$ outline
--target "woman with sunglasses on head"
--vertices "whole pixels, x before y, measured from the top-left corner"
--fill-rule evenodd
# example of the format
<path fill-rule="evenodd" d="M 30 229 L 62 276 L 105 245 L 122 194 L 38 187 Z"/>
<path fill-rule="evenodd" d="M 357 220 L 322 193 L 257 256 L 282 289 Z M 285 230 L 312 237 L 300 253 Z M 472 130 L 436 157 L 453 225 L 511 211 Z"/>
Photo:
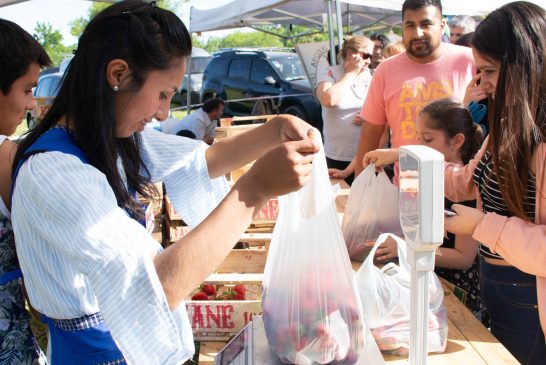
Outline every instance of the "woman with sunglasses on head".
<path fill-rule="evenodd" d="M 144 0 L 125 0 L 111 5 L 92 19 L 79 39 L 77 50 L 66 72 L 57 96 L 41 122 L 20 142 L 14 161 L 12 216 L 18 254 L 30 301 L 48 323 L 52 364 L 113 364 L 180 365 L 195 353 L 192 331 L 184 301 L 221 263 L 251 222 L 252 218 L 269 199 L 298 189 L 310 179 L 313 155 L 318 149 L 309 125 L 296 117 L 281 115 L 246 133 L 223 139 L 210 147 L 201 141 L 158 132 L 145 126 L 154 118 L 162 121 L 167 118 L 172 96 L 178 91 L 192 47 L 191 36 L 178 16 Z M 151 199 L 151 183 L 163 181 L 174 207 L 192 229 L 188 235 L 163 250 L 141 223 L 145 211 L 136 198 L 137 194 Z M 226 173 L 255 160 L 254 166 L 229 189 L 224 177 Z"/>
<path fill-rule="evenodd" d="M 369 68 L 374 46 L 374 42 L 364 36 L 352 36 L 345 40 L 340 51 L 341 64 L 328 67 L 324 73 L 317 78 L 316 94 L 322 106 L 324 146 L 328 167 L 334 169 L 343 170 L 347 168 L 355 156 L 357 150 L 362 120 L 360 116 L 360 111 L 364 102 L 372 77 Z M 350 185 L 354 178 L 353 173 L 344 178 Z"/>
<path fill-rule="evenodd" d="M 489 98 L 488 112 L 489 134 L 481 149 L 465 167 L 446 165 L 445 194 L 451 201 L 460 201 L 478 197 L 478 209 L 455 204 L 451 207 L 458 215 L 445 219 L 446 230 L 455 234 L 469 234 L 481 244 L 479 249 L 481 294 L 491 318 L 491 332 L 523 365 L 546 364 L 546 350 L 544 334 L 546 327 L 546 97 L 546 10 L 531 3 L 522 1 L 510 3 L 492 12 L 478 25 L 471 42 L 475 64 L 481 72 L 473 81 Z"/>

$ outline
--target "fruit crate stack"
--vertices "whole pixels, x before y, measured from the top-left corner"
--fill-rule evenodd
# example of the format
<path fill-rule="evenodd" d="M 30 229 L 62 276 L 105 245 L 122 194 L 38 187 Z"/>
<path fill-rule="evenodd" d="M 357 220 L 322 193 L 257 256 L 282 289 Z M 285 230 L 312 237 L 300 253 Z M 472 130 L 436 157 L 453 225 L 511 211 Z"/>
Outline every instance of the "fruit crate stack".
<path fill-rule="evenodd" d="M 146 227 L 154 239 L 161 243 L 163 242 L 163 232 L 162 234 L 163 226 L 163 183 L 155 183 L 154 187 L 156 191 L 151 190 L 152 196 L 149 200 L 140 196 L 139 195 L 139 200 L 146 208 L 145 215 Z"/>
<path fill-rule="evenodd" d="M 195 341 L 226 341 L 235 335 L 251 320 L 253 316 L 262 313 L 261 300 L 263 274 L 272 233 L 245 233 L 217 270 L 206 279 L 199 288 L 195 289 L 186 302 L 186 306 Z"/>

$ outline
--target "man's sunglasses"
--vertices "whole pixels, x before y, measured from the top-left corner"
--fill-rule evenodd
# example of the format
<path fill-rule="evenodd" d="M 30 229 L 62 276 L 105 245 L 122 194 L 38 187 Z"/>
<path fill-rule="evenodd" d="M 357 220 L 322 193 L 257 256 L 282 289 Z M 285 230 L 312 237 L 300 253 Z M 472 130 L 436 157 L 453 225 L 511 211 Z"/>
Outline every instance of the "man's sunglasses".
<path fill-rule="evenodd" d="M 363 60 L 366 60 L 372 57 L 372 55 L 368 53 L 362 52 L 360 52 L 360 54 Z"/>

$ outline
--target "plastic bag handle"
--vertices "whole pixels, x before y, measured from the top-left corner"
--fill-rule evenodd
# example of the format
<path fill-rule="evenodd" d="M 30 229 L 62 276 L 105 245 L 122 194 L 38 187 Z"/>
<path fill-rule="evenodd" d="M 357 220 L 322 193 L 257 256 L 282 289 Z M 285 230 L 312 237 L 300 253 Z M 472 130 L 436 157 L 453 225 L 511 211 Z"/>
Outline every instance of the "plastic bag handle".
<path fill-rule="evenodd" d="M 397 249 L 399 260 L 399 266 L 403 268 L 407 272 L 409 273 L 411 268 L 407 260 L 406 253 L 407 245 L 405 241 L 390 233 L 386 233 L 379 236 L 380 237 L 385 235 L 392 236 L 395 240 L 397 244 Z M 368 270 L 372 270 L 372 267 L 382 272 L 384 271 L 378 268 L 373 262 L 373 261 L 377 248 L 387 239 L 381 240 L 378 238 L 375 242 L 366 259 L 363 264 Z M 372 260 L 371 265 L 366 263 L 367 260 Z M 389 269 L 387 268 L 383 268 L 384 270 Z"/>

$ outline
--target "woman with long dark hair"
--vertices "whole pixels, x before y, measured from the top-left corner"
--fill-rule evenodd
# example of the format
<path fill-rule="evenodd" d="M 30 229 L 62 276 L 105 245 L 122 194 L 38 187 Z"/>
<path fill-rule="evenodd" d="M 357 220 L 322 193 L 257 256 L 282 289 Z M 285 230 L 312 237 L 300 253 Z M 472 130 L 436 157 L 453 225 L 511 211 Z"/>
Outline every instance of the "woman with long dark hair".
<path fill-rule="evenodd" d="M 524 1 L 510 3 L 492 12 L 478 26 L 472 39 L 472 48 L 476 66 L 480 70 L 479 85 L 489 97 L 489 135 L 478 154 L 463 168 L 451 165 L 446 168 L 446 196 L 455 202 L 478 196 L 478 209 L 454 205 L 457 216 L 446 219 L 446 230 L 456 234 L 471 234 L 479 243 L 481 294 L 491 318 L 491 331 L 522 364 L 546 364 L 546 350 L 543 330 L 546 326 L 546 177 L 545 173 L 546 143 L 546 10 L 536 5 Z"/>
<path fill-rule="evenodd" d="M 183 79 L 186 59 L 191 53 L 191 37 L 179 17 L 142 0 L 128 0 L 114 4 L 92 19 L 79 40 L 77 51 L 67 70 L 58 94 L 46 116 L 20 143 L 14 162 L 14 185 L 12 199 L 13 220 L 18 252 L 31 304 L 43 314 L 49 326 L 52 364 L 181 364 L 194 353 L 192 333 L 183 301 L 222 261 L 251 221 L 253 215 L 272 197 L 298 189 L 310 179 L 312 155 L 319 148 L 309 134 L 310 125 L 294 117 L 282 115 L 247 133 L 220 141 L 212 146 L 182 137 L 162 134 L 144 126 L 154 118 L 162 121 L 167 117 L 171 99 Z M 163 181 L 176 210 L 193 229 L 185 238 L 162 250 L 140 223 L 144 211 L 134 196 L 150 196 L 149 183 Z M 228 190 L 224 174 L 255 159 L 254 167 Z"/>

